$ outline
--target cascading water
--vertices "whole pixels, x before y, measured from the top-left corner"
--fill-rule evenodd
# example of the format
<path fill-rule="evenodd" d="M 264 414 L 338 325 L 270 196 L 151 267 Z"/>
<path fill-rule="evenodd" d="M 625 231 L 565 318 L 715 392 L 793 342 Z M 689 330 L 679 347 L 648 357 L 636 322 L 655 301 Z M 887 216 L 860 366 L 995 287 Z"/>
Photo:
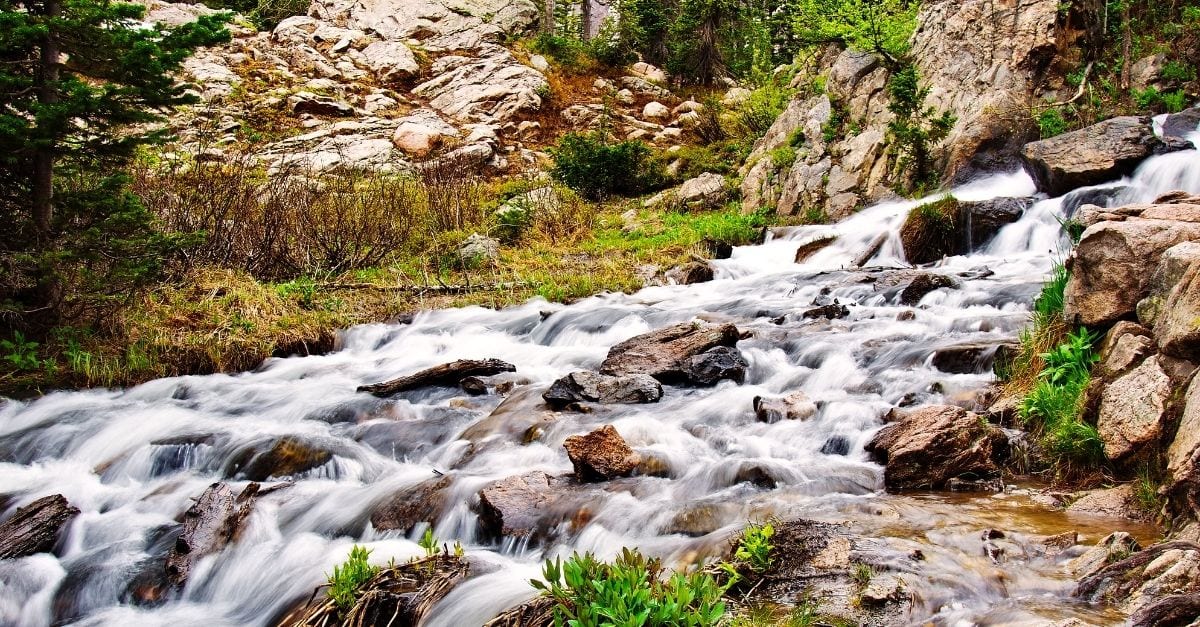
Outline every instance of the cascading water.
<path fill-rule="evenodd" d="M 719 545 L 748 519 L 770 515 L 844 522 L 859 533 L 923 551 L 928 559 L 908 579 L 918 598 L 906 617 L 913 622 L 1016 624 L 1043 618 L 1081 617 L 1088 622 L 1110 622 L 1118 618 L 1066 601 L 1071 584 L 1054 558 L 1026 558 L 995 564 L 979 554 L 978 531 L 994 525 L 1016 539 L 1074 529 L 1095 540 L 1108 530 L 1102 523 L 1048 512 L 1022 495 L 884 495 L 880 468 L 862 452 L 887 410 L 901 402 L 969 402 L 991 374 L 947 374 L 932 367 L 929 356 L 939 347 L 966 342 L 994 343 L 1013 338 L 1027 321 L 1028 305 L 1064 244 L 1058 220 L 1062 199 L 1041 200 L 980 251 L 942 261 L 930 270 L 956 278 L 959 288 L 933 291 L 914 307 L 901 306 L 895 293 L 861 282 L 849 266 L 881 232 L 890 234 L 868 266 L 903 268 L 898 227 L 915 202 L 881 203 L 838 225 L 788 228 L 762 246 L 738 248 L 709 284 L 647 288 L 633 295 L 600 295 L 566 307 L 537 301 L 497 312 L 478 308 L 424 312 L 406 325 L 367 325 L 344 331 L 341 350 L 325 356 L 269 360 L 251 374 L 166 378 L 126 390 L 54 393 L 31 403 L 8 401 L 0 410 L 0 491 L 13 497 L 8 510 L 57 492 L 83 511 L 69 528 L 59 552 L 0 562 L 0 625 L 262 625 L 308 595 L 356 541 L 368 545 L 378 560 L 409 558 L 422 552 L 412 539 L 371 527 L 370 512 L 392 495 L 442 472 L 451 478 L 445 510 L 433 524 L 436 535 L 492 566 L 451 592 L 427 617 L 427 626 L 474 626 L 535 594 L 528 582 L 546 556 L 588 550 L 607 556 L 629 545 L 677 564 Z M 542 424 L 542 437 L 523 444 L 527 416 L 541 416 L 540 389 L 569 372 L 597 368 L 611 345 L 642 332 L 699 317 L 731 321 L 754 336 L 738 344 L 751 365 L 743 386 L 726 381 L 712 389 L 667 388 L 661 403 L 602 407 L 589 414 L 566 413 Z M 588 492 L 590 519 L 566 526 L 546 545 L 493 544 L 477 536 L 472 495 L 493 480 L 539 469 L 556 476 L 572 470 L 561 445 L 566 437 L 612 423 L 635 450 L 663 461 L 667 476 L 624 479 Z M 325 463 L 294 478 L 295 484 L 258 500 L 237 542 L 198 563 L 177 599 L 152 608 L 130 606 L 126 593 L 133 578 L 161 564 L 181 514 L 210 483 L 229 477 L 241 489 L 240 459 L 285 435 L 333 453 Z M 458 390 L 431 388 L 380 401 L 354 388 L 456 359 L 500 357 L 518 367 L 511 394 L 462 399 Z M 1123 198 L 1144 201 L 1176 188 L 1200 193 L 1200 152 L 1188 151 L 1149 159 L 1124 185 Z M 810 420 L 760 424 L 751 411 L 753 397 L 802 390 L 820 405 Z M 1027 175 L 1010 173 L 954 190 L 962 200 L 1030 196 L 1035 190 Z M 671 532 L 677 515 L 703 507 L 711 533 L 696 537 Z M 801 311 L 836 300 L 851 307 L 843 320 L 804 320 Z M 833 234 L 838 239 L 800 265 L 791 263 L 798 244 Z M 738 472 L 750 468 L 770 481 L 742 482 Z"/>

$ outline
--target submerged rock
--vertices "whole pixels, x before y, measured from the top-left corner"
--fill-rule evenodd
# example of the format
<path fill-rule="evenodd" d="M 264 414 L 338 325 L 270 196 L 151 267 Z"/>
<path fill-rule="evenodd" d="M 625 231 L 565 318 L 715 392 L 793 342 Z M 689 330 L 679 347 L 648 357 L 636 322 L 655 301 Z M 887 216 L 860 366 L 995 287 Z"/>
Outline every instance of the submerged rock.
<path fill-rule="evenodd" d="M 900 304 L 911 306 L 916 305 L 928 294 L 939 289 L 956 287 L 956 282 L 951 278 L 943 275 L 932 273 L 918 273 L 900 293 Z"/>
<path fill-rule="evenodd" d="M 370 516 L 371 525 L 378 531 L 397 530 L 407 534 L 420 523 L 434 524 L 440 517 L 446 503 L 446 491 L 452 483 L 450 476 L 441 476 L 420 483 L 397 492 L 377 506 Z"/>
<path fill-rule="evenodd" d="M 689 285 L 708 282 L 713 280 L 714 276 L 714 270 L 710 264 L 696 261 L 687 263 L 676 267 L 670 270 L 666 273 L 666 277 L 677 285 Z"/>
<path fill-rule="evenodd" d="M 563 444 L 569 458 L 574 466 L 576 478 L 582 482 L 597 482 L 630 475 L 637 468 L 640 458 L 626 443 L 611 424 L 584 435 L 569 436 Z"/>
<path fill-rule="evenodd" d="M 291 477 L 324 465 L 332 459 L 334 453 L 318 444 L 291 436 L 287 436 L 251 448 L 238 455 L 226 469 L 226 476 L 232 477 L 239 474 L 251 481 L 262 481 L 275 477 Z"/>
<path fill-rule="evenodd" d="M 753 400 L 753 407 L 756 417 L 759 421 L 771 424 L 785 419 L 792 420 L 805 420 L 815 415 L 818 409 L 816 404 L 803 392 L 795 392 L 786 396 L 780 397 L 770 397 L 756 396 Z"/>
<path fill-rule="evenodd" d="M 882 429 L 865 448 L 878 461 L 885 464 L 885 484 L 889 490 L 943 488 L 951 478 L 990 478 L 999 474 L 998 460 L 1007 454 L 1007 439 L 1002 430 L 986 422 L 981 416 L 955 406 L 929 406 L 905 413 L 894 412 L 894 421 Z"/>

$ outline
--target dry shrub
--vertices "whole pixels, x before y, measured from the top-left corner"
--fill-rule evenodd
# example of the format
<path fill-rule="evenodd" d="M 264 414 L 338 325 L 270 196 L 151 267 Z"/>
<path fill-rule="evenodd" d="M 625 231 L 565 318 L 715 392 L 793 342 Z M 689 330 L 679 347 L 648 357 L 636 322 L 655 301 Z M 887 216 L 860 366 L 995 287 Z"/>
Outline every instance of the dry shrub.
<path fill-rule="evenodd" d="M 419 181 L 434 232 L 458 231 L 477 227 L 485 223 L 488 216 L 484 206 L 485 196 L 483 182 L 478 174 L 474 163 L 465 158 L 440 157 L 421 164 L 418 170 Z"/>

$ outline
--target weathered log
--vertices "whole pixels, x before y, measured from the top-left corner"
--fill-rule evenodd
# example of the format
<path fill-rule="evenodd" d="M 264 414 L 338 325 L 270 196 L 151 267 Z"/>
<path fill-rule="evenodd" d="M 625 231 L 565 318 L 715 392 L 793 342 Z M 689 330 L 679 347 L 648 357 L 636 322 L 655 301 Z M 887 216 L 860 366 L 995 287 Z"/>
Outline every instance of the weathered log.
<path fill-rule="evenodd" d="M 486 359 L 484 360 L 460 360 L 437 366 L 409 375 L 384 382 L 357 387 L 358 392 L 368 392 L 374 395 L 384 397 L 422 387 L 438 385 L 450 386 L 457 385 L 464 378 L 474 376 L 489 376 L 505 372 L 515 372 L 516 366 L 497 359 Z"/>
<path fill-rule="evenodd" d="M 250 483 L 236 496 L 227 484 L 218 482 L 210 485 L 184 514 L 183 530 L 166 559 L 165 568 L 168 582 L 175 586 L 182 586 L 186 581 L 194 564 L 203 557 L 219 551 L 236 538 L 255 501 L 258 497 L 290 485 L 286 483 L 277 484 L 264 489 L 257 483 Z"/>
<path fill-rule="evenodd" d="M 1183 627 L 1194 624 L 1195 620 L 1200 617 L 1200 594 L 1169 595 L 1137 610 L 1130 618 L 1130 627 Z"/>
<path fill-rule="evenodd" d="M 1128 598 L 1129 594 L 1145 581 L 1138 575 L 1144 568 L 1164 553 L 1171 550 L 1192 551 L 1200 551 L 1200 545 L 1184 541 L 1172 541 L 1158 544 L 1133 554 L 1123 560 L 1110 564 L 1081 580 L 1074 593 L 1076 597 L 1091 600 L 1098 600 L 1102 597 L 1121 599 Z"/>
<path fill-rule="evenodd" d="M 484 624 L 484 627 L 552 627 L 554 623 L 554 612 L 556 605 L 554 599 L 548 596 L 539 596 L 506 611 Z"/>
<path fill-rule="evenodd" d="M 62 528 L 81 511 L 70 505 L 64 496 L 57 494 L 41 498 L 19 509 L 9 518 L 0 524 L 0 559 L 17 558 L 39 553 L 52 551 Z"/>
<path fill-rule="evenodd" d="M 881 250 L 888 237 L 888 233 L 881 233 L 870 242 L 864 252 L 854 259 L 850 268 L 861 268 Z"/>

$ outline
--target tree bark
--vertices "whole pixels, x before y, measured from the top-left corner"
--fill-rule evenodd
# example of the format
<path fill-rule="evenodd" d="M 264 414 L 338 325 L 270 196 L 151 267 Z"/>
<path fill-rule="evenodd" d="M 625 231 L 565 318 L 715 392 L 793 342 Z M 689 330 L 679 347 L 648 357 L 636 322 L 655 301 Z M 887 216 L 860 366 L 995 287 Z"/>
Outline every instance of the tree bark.
<path fill-rule="evenodd" d="M 0 525 L 0 559 L 10 559 L 51 551 L 56 543 L 61 529 L 79 513 L 78 509 L 70 505 L 62 495 L 51 495 L 37 500 L 24 507 L 18 509 L 15 514 Z"/>
<path fill-rule="evenodd" d="M 556 4 L 555 0 L 543 0 L 542 9 L 542 19 L 541 30 L 543 33 L 552 34 L 555 32 L 555 16 Z"/>
<path fill-rule="evenodd" d="M 1131 86 L 1131 72 L 1132 36 L 1130 20 L 1130 6 L 1131 0 L 1126 0 L 1122 9 L 1122 24 L 1123 32 L 1122 55 L 1122 66 L 1120 76 L 1120 85 L 1123 90 L 1128 90 Z"/>
<path fill-rule="evenodd" d="M 357 390 L 383 397 L 421 387 L 437 385 L 456 385 L 464 378 L 471 376 L 489 376 L 505 372 L 512 372 L 516 370 L 515 366 L 497 359 L 488 359 L 484 360 L 461 360 L 441 365 L 385 382 L 361 386 Z"/>
<path fill-rule="evenodd" d="M 51 233 L 53 217 L 53 170 L 55 161 L 54 146 L 40 143 L 34 148 L 32 189 L 33 195 L 33 216 L 36 229 L 43 238 Z M 60 49 L 53 23 L 48 25 L 48 32 L 41 46 L 39 67 L 37 81 L 39 103 L 44 107 L 52 106 L 58 102 L 57 86 L 60 76 Z M 61 8 L 58 0 L 45 0 L 42 7 L 42 15 L 48 23 L 60 17 Z M 39 134 L 45 135 L 45 129 L 38 128 Z M 45 140 L 44 136 L 38 139 Z"/>

